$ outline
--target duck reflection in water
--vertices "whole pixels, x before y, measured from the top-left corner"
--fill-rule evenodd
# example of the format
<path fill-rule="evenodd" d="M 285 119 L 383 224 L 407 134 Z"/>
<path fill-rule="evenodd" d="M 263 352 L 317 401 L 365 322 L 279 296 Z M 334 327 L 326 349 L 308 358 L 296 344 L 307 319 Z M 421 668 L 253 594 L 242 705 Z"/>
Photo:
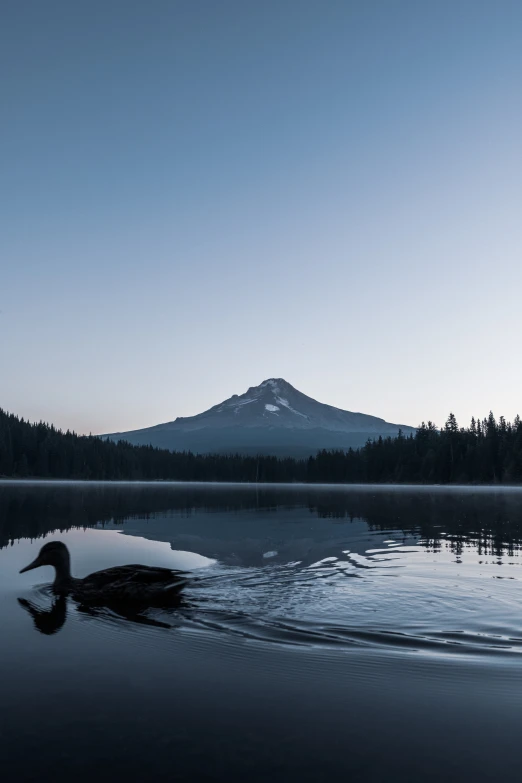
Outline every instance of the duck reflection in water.
<path fill-rule="evenodd" d="M 55 568 L 55 579 L 51 588 L 55 598 L 50 609 L 42 609 L 26 599 L 18 599 L 20 605 L 32 616 L 36 629 L 45 634 L 55 634 L 65 623 L 67 611 L 67 597 L 73 598 L 79 611 L 92 615 L 100 614 L 100 609 L 105 608 L 123 619 L 137 623 L 167 628 L 171 625 L 146 616 L 143 612 L 149 607 L 170 608 L 180 608 L 184 603 L 180 590 L 187 584 L 189 575 L 185 572 L 162 568 L 139 565 L 128 565 L 111 568 L 96 572 L 82 579 L 74 578 L 71 573 L 69 549 L 61 542 L 55 541 L 44 544 L 35 560 L 19 572 L 23 573 L 47 564 Z"/>
<path fill-rule="evenodd" d="M 18 604 L 32 616 L 35 629 L 46 635 L 52 635 L 58 632 L 65 624 L 67 617 L 67 604 L 69 599 L 64 595 L 55 597 L 50 608 L 45 609 L 39 606 L 34 602 L 24 598 L 18 598 Z M 80 604 L 76 604 L 76 609 L 83 614 L 93 617 L 102 616 L 108 611 L 118 619 L 138 624 L 167 629 L 175 628 L 175 624 L 165 622 L 146 615 L 133 607 L 124 606 L 113 604 L 108 604 L 104 607 L 93 607 Z M 172 602 L 169 608 L 181 608 L 187 604 L 180 595 L 176 603 Z"/>
<path fill-rule="evenodd" d="M 32 617 L 36 630 L 45 635 L 52 635 L 58 632 L 65 623 L 67 615 L 67 598 L 63 595 L 55 598 L 50 609 L 42 609 L 33 602 L 22 598 L 18 598 L 19 603 Z"/>

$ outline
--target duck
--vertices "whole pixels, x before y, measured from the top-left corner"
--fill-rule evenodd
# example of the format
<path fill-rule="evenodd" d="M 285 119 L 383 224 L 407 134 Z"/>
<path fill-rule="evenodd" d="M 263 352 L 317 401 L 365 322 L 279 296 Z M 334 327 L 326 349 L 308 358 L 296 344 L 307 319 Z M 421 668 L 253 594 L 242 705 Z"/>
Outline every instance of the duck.
<path fill-rule="evenodd" d="M 42 546 L 38 555 L 30 564 L 19 571 L 23 573 L 44 566 L 53 566 L 55 570 L 55 579 L 52 585 L 53 594 L 60 596 L 70 596 L 79 603 L 88 606 L 100 606 L 114 604 L 127 604 L 153 606 L 170 606 L 179 599 L 179 593 L 189 581 L 189 575 L 182 571 L 136 564 L 113 567 L 95 572 L 83 578 L 74 578 L 71 573 L 71 558 L 67 547 L 62 541 L 51 541 Z"/>

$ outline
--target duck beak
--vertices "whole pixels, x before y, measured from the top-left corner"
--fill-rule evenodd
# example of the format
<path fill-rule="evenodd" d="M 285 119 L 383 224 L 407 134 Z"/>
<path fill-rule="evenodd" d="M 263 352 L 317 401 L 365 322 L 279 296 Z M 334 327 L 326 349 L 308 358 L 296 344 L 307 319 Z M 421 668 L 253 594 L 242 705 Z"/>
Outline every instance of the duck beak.
<path fill-rule="evenodd" d="M 19 573 L 21 574 L 39 567 L 44 564 L 42 563 L 41 563 L 39 556 L 35 560 L 28 565 L 22 569 L 21 569 Z"/>

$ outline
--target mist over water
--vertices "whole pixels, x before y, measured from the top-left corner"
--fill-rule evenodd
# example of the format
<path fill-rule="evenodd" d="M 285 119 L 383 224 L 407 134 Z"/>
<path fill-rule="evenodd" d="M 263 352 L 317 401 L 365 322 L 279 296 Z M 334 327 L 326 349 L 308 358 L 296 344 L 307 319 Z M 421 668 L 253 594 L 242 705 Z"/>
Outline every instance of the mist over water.
<path fill-rule="evenodd" d="M 343 773 L 356 780 L 461 780 L 464 773 L 479 781 L 500 773 L 504 779 L 517 779 L 518 694 L 522 683 L 522 491 L 517 489 L 175 485 L 30 483 L 0 484 L 0 615 L 3 627 L 0 662 L 5 688 L 0 714 L 7 751 L 4 763 L 17 780 L 41 780 L 42 770 L 59 752 L 64 760 L 58 779 L 89 779 L 97 764 L 133 776 L 150 773 L 151 757 L 159 780 L 173 774 L 183 780 L 303 779 L 314 780 Z M 104 608 L 89 612 L 71 600 L 56 600 L 49 591 L 50 568 L 18 575 L 47 539 L 67 542 L 77 577 L 113 565 L 140 563 L 190 570 L 193 578 L 176 610 L 149 610 L 132 619 Z M 491 742 L 502 751 L 494 761 L 485 749 Z M 94 734 L 86 761 L 84 756 L 86 736 Z M 421 750 L 428 741 L 438 748 L 429 755 Z M 35 751 L 21 759 L 21 747 Z"/>

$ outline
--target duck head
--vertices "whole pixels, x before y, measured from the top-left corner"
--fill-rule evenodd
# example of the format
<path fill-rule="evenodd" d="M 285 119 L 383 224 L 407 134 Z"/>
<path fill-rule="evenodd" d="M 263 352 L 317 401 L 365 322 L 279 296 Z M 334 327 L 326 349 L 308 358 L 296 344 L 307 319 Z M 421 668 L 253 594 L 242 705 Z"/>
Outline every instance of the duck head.
<path fill-rule="evenodd" d="M 20 574 L 42 566 L 54 566 L 56 571 L 57 578 L 66 578 L 70 576 L 70 556 L 66 545 L 58 541 L 52 541 L 43 546 L 35 560 L 21 570 Z"/>

